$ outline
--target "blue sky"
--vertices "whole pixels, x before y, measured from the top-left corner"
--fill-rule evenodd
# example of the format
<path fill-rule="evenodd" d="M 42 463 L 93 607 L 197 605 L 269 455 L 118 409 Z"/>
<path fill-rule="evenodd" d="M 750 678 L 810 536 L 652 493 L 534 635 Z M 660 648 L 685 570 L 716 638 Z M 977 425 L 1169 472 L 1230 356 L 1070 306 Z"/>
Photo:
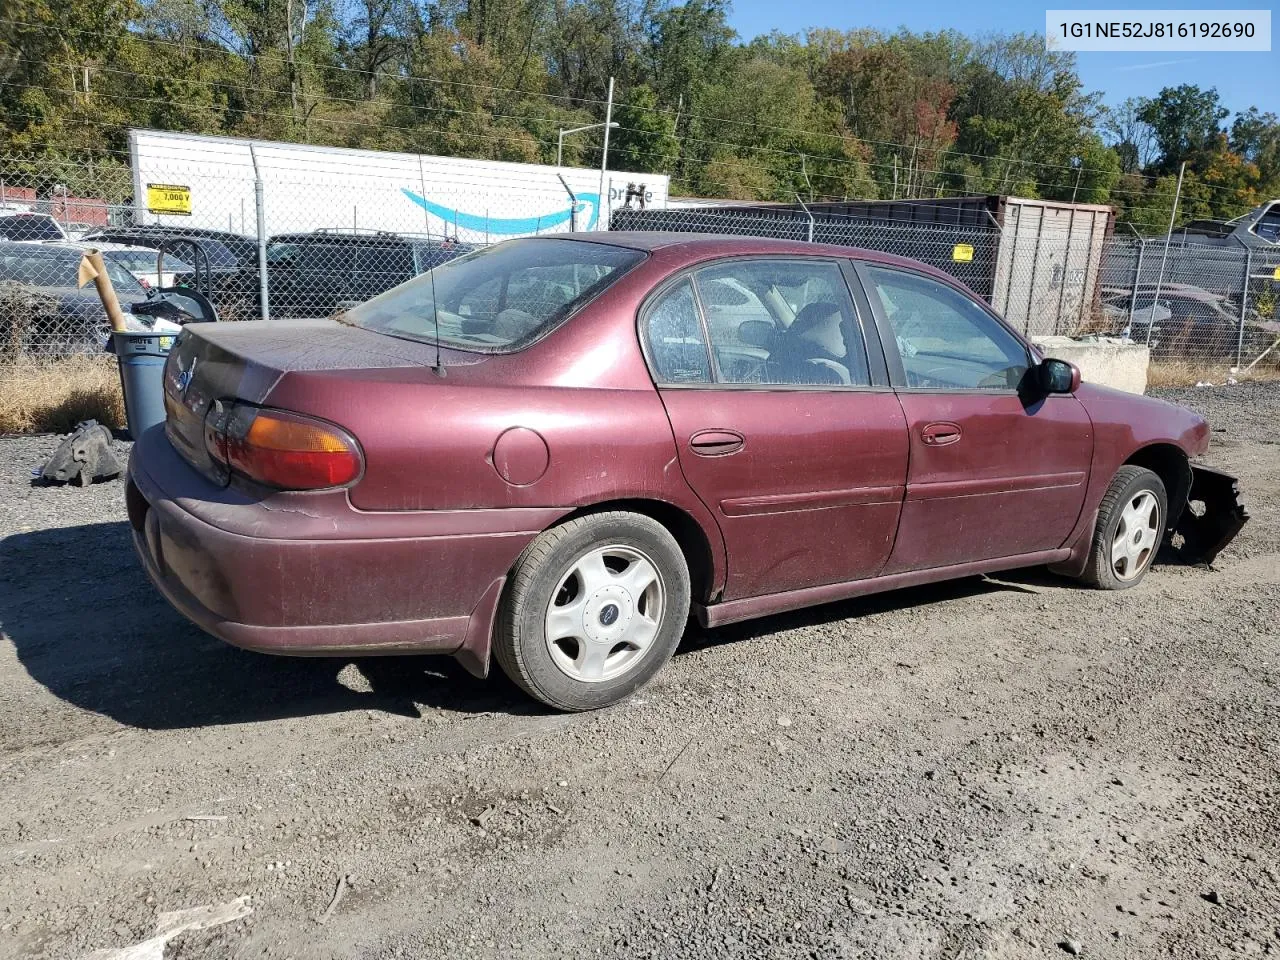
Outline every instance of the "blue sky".
<path fill-rule="evenodd" d="M 898 0 L 892 3 L 856 4 L 834 0 L 790 0 L 782 5 L 773 0 L 733 0 L 731 24 L 746 39 L 776 28 L 791 34 L 816 26 L 844 29 L 871 27 L 891 31 L 902 25 L 917 32 L 953 28 L 971 35 L 994 32 L 1034 32 L 1043 35 L 1046 8 L 1103 9 L 1101 2 L 1072 3 L 1062 0 L 1037 6 L 982 0 L 966 3 L 943 0 Z M 1280 52 L 1275 41 L 1274 22 L 1272 52 L 1239 53 L 1118 53 L 1078 52 L 1079 72 L 1088 90 L 1102 91 L 1108 104 L 1116 104 L 1129 96 L 1152 95 L 1163 87 L 1187 83 L 1217 88 L 1224 104 L 1234 113 L 1254 105 L 1280 114 Z M 1273 9 L 1264 3 L 1237 0 L 1220 3 L 1200 0 L 1180 5 L 1184 9 Z M 1129 9 L 1170 9 L 1177 5 L 1169 0 L 1157 3 L 1110 0 L 1115 7 Z"/>

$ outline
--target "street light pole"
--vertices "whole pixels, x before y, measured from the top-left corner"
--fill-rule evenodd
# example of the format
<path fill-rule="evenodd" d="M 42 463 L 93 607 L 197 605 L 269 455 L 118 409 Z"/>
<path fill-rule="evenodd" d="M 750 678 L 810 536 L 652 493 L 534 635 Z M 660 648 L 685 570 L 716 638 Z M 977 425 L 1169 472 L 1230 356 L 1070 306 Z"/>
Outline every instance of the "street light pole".
<path fill-rule="evenodd" d="M 565 136 L 573 134 L 603 127 L 607 128 L 615 128 L 620 125 L 615 122 L 607 122 L 605 123 L 598 123 L 567 129 L 560 129 L 558 136 L 557 161 L 556 166 L 562 166 L 562 156 L 563 144 Z"/>

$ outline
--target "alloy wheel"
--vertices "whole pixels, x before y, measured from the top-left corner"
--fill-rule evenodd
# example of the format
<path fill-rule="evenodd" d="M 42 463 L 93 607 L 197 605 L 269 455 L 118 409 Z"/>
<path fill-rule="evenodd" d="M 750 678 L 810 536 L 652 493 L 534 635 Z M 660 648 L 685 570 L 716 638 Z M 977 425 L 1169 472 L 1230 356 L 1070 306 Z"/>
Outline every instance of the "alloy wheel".
<path fill-rule="evenodd" d="M 590 549 L 572 562 L 555 589 L 545 617 L 546 644 L 556 668 L 574 680 L 592 683 L 615 679 L 638 666 L 657 634 L 665 613 L 666 589 L 656 565 L 641 551 L 629 546 L 613 545 Z"/>

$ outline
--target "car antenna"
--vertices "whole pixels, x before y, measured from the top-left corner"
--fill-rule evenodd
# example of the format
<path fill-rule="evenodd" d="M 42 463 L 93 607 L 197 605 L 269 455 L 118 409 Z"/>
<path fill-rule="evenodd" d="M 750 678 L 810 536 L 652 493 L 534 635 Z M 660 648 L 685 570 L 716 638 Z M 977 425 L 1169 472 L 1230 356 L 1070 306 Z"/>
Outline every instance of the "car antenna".
<path fill-rule="evenodd" d="M 435 344 L 435 361 L 432 369 L 439 377 L 444 377 L 446 372 L 441 363 L 440 354 L 440 344 L 438 314 L 438 303 L 436 297 L 436 288 L 434 280 L 434 263 L 428 271 L 431 285 L 432 299 L 433 328 Z"/>

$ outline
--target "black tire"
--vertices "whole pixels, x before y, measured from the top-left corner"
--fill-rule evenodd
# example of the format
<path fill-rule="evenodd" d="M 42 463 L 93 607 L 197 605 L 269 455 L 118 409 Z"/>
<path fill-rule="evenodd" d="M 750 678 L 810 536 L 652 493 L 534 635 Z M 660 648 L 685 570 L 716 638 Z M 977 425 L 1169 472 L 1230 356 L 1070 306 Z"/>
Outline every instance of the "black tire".
<path fill-rule="evenodd" d="M 562 711 L 586 711 L 608 706 L 625 699 L 651 679 L 673 655 L 686 627 L 690 598 L 690 580 L 687 563 L 678 543 L 665 527 L 645 515 L 617 511 L 592 514 L 570 520 L 541 534 L 524 550 L 514 566 L 499 609 L 493 641 L 493 652 L 506 675 L 531 697 Z M 547 640 L 546 617 L 555 592 L 581 556 L 592 550 L 616 545 L 638 551 L 651 562 L 659 577 L 664 596 L 656 634 L 625 672 L 611 679 L 584 681 L 568 675 L 554 660 Z"/>
<path fill-rule="evenodd" d="M 1165 539 L 1168 512 L 1166 488 L 1158 475 L 1151 470 L 1133 465 L 1124 465 L 1117 471 L 1100 505 L 1089 557 L 1080 580 L 1099 589 L 1116 590 L 1127 589 L 1137 585 L 1145 576 Z M 1139 498 L 1144 492 L 1154 496 L 1158 507 L 1157 527 L 1155 543 L 1134 567 L 1122 577 L 1113 561 L 1112 550 L 1125 508 Z"/>

